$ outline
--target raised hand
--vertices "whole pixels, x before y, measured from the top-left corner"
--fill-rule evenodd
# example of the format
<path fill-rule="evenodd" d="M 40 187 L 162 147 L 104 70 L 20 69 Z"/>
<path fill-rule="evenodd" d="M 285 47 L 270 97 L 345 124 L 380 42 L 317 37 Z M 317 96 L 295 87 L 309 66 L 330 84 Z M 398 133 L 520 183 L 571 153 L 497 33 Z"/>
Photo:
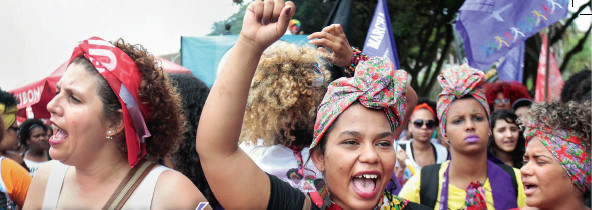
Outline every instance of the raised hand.
<path fill-rule="evenodd" d="M 333 51 L 333 55 L 334 59 L 332 61 L 333 64 L 339 66 L 349 66 L 351 62 L 353 56 L 353 52 L 345 34 L 340 24 L 333 24 L 324 28 L 323 28 L 321 32 L 316 32 L 308 36 L 309 43 L 315 45 L 321 45 L 326 47 Z M 319 50 L 326 51 L 326 48 L 319 47 Z"/>
<path fill-rule="evenodd" d="M 243 26 L 240 35 L 240 37 L 257 48 L 263 50 L 276 41 L 284 34 L 295 11 L 295 5 L 290 1 L 284 2 L 284 0 L 266 0 L 264 1 L 256 0 L 248 6 L 243 19 Z"/>

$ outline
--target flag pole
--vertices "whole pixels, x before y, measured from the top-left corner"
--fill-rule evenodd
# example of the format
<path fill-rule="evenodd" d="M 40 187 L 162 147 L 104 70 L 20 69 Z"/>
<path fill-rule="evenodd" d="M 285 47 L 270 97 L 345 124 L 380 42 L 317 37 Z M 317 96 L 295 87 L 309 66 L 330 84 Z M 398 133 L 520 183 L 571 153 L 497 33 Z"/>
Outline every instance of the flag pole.
<path fill-rule="evenodd" d="M 546 59 L 545 78 L 545 82 L 544 101 L 547 102 L 548 102 L 548 97 L 549 79 L 549 70 L 550 64 L 549 66 L 550 58 L 550 45 L 549 41 L 551 33 L 551 27 L 550 25 L 547 29 L 546 44 L 547 42 L 546 51 Z"/>

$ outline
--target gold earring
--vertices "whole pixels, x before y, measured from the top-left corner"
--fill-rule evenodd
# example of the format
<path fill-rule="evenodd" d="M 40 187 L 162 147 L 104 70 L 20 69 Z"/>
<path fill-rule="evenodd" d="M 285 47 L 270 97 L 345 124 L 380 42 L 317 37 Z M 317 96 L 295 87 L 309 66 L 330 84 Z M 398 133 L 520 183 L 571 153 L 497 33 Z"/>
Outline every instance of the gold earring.
<path fill-rule="evenodd" d="M 111 140 L 112 138 L 112 136 L 106 136 L 106 140 L 107 139 Z"/>

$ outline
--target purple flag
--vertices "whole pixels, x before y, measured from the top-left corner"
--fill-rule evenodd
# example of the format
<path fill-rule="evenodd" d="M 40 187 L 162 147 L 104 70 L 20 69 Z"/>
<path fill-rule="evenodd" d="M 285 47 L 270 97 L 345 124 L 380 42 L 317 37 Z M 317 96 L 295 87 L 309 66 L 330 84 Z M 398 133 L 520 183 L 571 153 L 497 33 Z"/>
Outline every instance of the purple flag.
<path fill-rule="evenodd" d="M 456 22 L 456 29 L 465 43 L 465 54 L 471 67 L 483 70 L 489 69 L 499 58 L 503 56 L 515 45 L 521 43 L 529 37 L 566 16 L 569 4 L 569 0 L 466 0 L 459 10 L 459 16 Z"/>
<path fill-rule="evenodd" d="M 498 65 L 497 70 L 498 77 L 500 81 L 516 81 L 522 84 L 523 78 L 524 54 L 525 44 L 523 41 L 518 43 L 508 51 L 504 57 L 503 61 Z"/>
<path fill-rule="evenodd" d="M 399 69 L 400 67 L 394 38 L 391 27 L 390 16 L 388 12 L 388 8 L 385 0 L 378 0 L 377 6 L 369 29 L 367 35 L 363 49 L 363 52 L 367 55 L 371 57 L 387 57 L 392 62 L 395 69 Z"/>

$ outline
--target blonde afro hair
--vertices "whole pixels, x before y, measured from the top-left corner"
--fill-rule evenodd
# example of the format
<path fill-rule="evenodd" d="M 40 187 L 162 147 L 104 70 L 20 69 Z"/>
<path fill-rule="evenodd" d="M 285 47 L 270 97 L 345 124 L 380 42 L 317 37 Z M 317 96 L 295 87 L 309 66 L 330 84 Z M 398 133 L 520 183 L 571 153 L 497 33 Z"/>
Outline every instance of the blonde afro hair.
<path fill-rule="evenodd" d="M 325 68 L 326 60 L 330 60 L 329 54 L 321 52 L 311 46 L 299 46 L 295 44 L 279 41 L 274 44 L 267 49 L 260 60 L 251 85 L 246 108 L 240 140 L 253 142 L 259 139 L 263 139 L 265 145 L 272 145 L 281 144 L 287 146 L 308 146 L 311 142 L 317 107 L 325 93 L 330 74 Z M 314 64 L 318 64 L 318 70 Z"/>

